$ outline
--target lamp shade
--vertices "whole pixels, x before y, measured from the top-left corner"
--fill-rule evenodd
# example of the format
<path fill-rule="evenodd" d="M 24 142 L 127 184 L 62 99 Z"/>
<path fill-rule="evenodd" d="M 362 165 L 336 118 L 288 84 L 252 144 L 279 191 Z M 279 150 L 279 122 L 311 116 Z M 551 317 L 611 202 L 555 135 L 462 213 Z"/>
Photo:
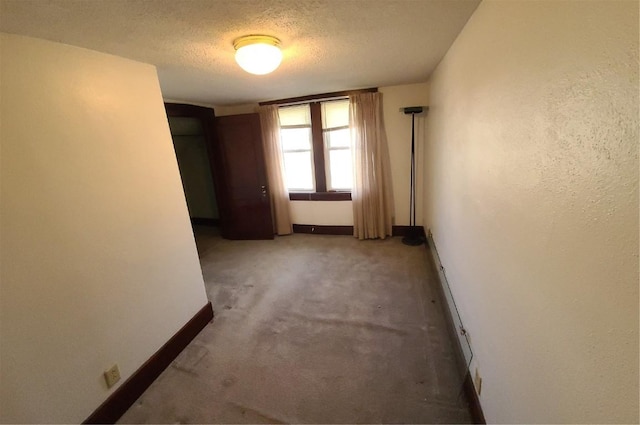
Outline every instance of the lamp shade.
<path fill-rule="evenodd" d="M 280 64 L 282 60 L 282 53 L 279 47 L 280 41 L 274 37 L 262 35 L 251 35 L 236 39 L 233 46 L 236 50 L 235 58 L 237 63 L 246 71 L 253 74 L 260 75 L 268 74 L 276 69 Z"/>

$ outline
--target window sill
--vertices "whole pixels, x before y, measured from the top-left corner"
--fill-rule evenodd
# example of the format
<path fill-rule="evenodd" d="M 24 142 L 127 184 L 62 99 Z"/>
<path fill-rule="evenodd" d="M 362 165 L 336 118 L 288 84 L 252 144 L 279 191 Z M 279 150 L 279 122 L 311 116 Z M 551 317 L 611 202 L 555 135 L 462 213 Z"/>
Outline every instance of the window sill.
<path fill-rule="evenodd" d="M 292 201 L 352 201 L 351 192 L 294 192 L 289 194 L 289 199 Z"/>

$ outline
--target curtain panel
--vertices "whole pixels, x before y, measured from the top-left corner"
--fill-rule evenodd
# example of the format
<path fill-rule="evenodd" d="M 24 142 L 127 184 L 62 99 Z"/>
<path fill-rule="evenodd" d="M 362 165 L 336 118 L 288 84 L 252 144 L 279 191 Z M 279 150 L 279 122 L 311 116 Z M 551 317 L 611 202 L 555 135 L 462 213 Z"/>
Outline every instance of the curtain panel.
<path fill-rule="evenodd" d="M 290 203 L 288 190 L 285 185 L 284 172 L 284 164 L 281 151 L 279 115 L 277 104 L 259 107 L 260 120 L 263 137 L 263 147 L 265 159 L 274 227 L 274 232 L 278 235 L 284 235 L 293 233 L 290 215 Z"/>
<path fill-rule="evenodd" d="M 352 194 L 352 198 L 354 222 L 354 236 L 360 239 L 384 238 L 392 234 L 393 208 L 393 200 L 388 149 L 383 120 L 381 93 L 365 93 L 349 96 L 350 104 L 350 121 L 354 176 Z"/>

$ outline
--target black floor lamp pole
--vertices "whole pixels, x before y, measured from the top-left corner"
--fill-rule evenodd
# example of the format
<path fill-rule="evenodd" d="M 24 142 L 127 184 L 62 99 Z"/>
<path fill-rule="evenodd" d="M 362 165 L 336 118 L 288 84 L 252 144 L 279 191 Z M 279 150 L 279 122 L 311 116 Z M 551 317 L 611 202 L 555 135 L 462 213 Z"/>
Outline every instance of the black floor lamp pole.
<path fill-rule="evenodd" d="M 408 107 L 403 109 L 403 112 L 412 116 L 411 124 L 412 128 L 411 135 L 411 165 L 410 188 L 410 200 L 409 223 L 409 227 L 405 236 L 403 237 L 402 242 L 407 245 L 413 246 L 417 246 L 424 243 L 424 239 L 420 231 L 416 225 L 416 192 L 415 194 L 416 178 L 415 151 L 415 113 L 422 113 L 423 109 L 422 107 Z"/>
<path fill-rule="evenodd" d="M 413 186 L 412 190 L 413 194 L 413 205 L 412 209 L 413 215 L 413 220 L 411 225 L 415 227 L 416 225 L 416 169 L 417 167 L 415 161 L 414 133 L 413 122 L 415 118 L 415 114 L 412 114 L 412 176 Z"/>

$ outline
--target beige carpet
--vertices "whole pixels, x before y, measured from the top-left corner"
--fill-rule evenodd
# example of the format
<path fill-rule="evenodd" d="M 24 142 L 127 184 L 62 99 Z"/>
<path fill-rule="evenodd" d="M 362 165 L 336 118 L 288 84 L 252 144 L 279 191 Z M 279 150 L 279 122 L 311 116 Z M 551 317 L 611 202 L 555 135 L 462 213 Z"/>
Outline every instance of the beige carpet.
<path fill-rule="evenodd" d="M 404 246 L 399 238 L 361 242 L 350 236 L 292 235 L 269 241 L 229 241 L 219 238 L 214 230 L 199 226 L 196 234 L 208 295 L 213 304 L 216 318 L 213 324 L 208 325 L 121 419 L 119 423 L 459 423 L 472 421 L 464 399 L 458 397 L 461 381 L 454 365 L 454 358 L 427 258 L 426 248 Z"/>

